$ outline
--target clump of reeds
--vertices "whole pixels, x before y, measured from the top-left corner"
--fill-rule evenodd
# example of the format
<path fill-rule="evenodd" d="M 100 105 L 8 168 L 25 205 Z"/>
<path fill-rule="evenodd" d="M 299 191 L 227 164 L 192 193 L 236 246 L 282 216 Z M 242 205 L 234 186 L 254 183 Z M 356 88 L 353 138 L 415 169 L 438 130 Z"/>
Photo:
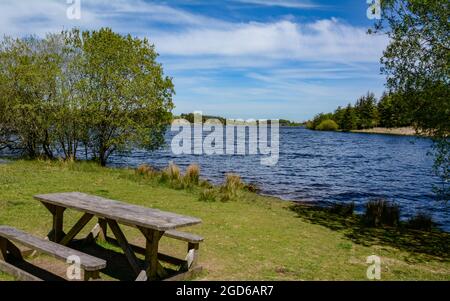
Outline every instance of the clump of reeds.
<path fill-rule="evenodd" d="M 180 181 L 181 179 L 181 173 L 180 169 L 175 163 L 171 162 L 170 162 L 167 168 L 164 169 L 162 173 L 162 178 L 166 179 L 173 182 L 176 181 Z"/>
<path fill-rule="evenodd" d="M 372 227 L 389 226 L 396 227 L 399 225 L 400 217 L 400 210 L 398 205 L 383 199 L 378 199 L 369 201 L 366 205 L 366 210 L 363 219 L 366 225 Z"/>
<path fill-rule="evenodd" d="M 189 186 L 195 186 L 199 185 L 200 177 L 200 168 L 198 164 L 192 164 L 187 167 L 185 174 L 183 178 L 184 183 Z"/>
<path fill-rule="evenodd" d="M 158 171 L 154 168 L 151 166 L 147 164 L 140 164 L 135 170 L 135 174 L 139 176 L 142 176 L 148 178 L 153 178 L 157 176 L 158 175 Z"/>
<path fill-rule="evenodd" d="M 199 201 L 206 202 L 214 202 L 216 201 L 217 193 L 214 188 L 209 188 L 201 191 L 199 198 Z"/>
<path fill-rule="evenodd" d="M 406 223 L 406 227 L 411 229 L 425 231 L 431 231 L 433 228 L 435 224 L 431 215 L 428 214 L 423 212 L 419 212 L 414 216 L 409 219 Z"/>

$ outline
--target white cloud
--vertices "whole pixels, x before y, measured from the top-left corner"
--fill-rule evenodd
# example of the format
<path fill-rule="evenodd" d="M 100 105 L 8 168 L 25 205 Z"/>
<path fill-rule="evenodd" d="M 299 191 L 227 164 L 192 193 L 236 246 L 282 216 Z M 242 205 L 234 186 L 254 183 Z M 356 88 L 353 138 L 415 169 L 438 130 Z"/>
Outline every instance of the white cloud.
<path fill-rule="evenodd" d="M 156 43 L 158 49 L 161 53 L 173 55 L 195 56 L 202 55 L 231 56 L 253 56 L 257 58 L 267 58 L 312 61 L 312 60 L 321 61 L 373 62 L 378 60 L 387 43 L 386 36 L 371 36 L 366 34 L 366 29 L 352 26 L 335 19 L 328 20 L 321 20 L 313 23 L 301 24 L 284 20 L 273 23 L 254 23 L 230 24 L 225 28 L 212 29 L 208 28 L 190 29 L 177 33 L 162 33 L 153 35 L 153 39 Z"/>
<path fill-rule="evenodd" d="M 314 3 L 310 1 L 305 1 L 285 0 L 235 0 L 238 2 L 251 4 L 263 6 L 273 6 L 289 8 L 305 9 L 322 7 L 321 6 L 321 5 Z"/>

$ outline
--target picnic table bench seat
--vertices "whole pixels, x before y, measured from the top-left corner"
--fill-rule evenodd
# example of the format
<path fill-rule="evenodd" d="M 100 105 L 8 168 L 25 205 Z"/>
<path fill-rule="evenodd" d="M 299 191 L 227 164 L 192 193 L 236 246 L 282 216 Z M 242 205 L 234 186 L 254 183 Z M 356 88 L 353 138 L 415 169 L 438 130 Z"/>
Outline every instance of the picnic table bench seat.
<path fill-rule="evenodd" d="M 15 272 L 12 262 L 18 260 L 23 261 L 22 255 L 20 251 L 13 243 L 14 242 L 30 248 L 57 259 L 66 262 L 72 256 L 77 256 L 80 260 L 80 268 L 84 270 L 84 280 L 95 279 L 99 279 L 99 271 L 106 267 L 106 261 L 70 248 L 54 242 L 34 236 L 25 232 L 12 227 L 2 225 L 4 226 L 0 226 L 0 269 L 3 268 L 6 272 L 15 274 L 14 276 L 28 280 L 39 280 L 39 278 L 17 268 Z"/>

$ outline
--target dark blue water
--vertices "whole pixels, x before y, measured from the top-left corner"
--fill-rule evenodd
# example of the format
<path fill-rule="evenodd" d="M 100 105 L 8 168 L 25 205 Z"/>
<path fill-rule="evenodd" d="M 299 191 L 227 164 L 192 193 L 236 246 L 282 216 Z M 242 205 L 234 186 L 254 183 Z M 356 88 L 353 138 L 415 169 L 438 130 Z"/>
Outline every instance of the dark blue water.
<path fill-rule="evenodd" d="M 222 183 L 225 173 L 233 172 L 239 174 L 247 182 L 256 183 L 264 194 L 275 196 L 288 200 L 297 200 L 323 203 L 336 202 L 340 203 L 355 202 L 359 211 L 363 209 L 364 203 L 369 199 L 383 197 L 397 202 L 402 209 L 402 217 L 407 218 L 419 211 L 428 212 L 445 230 L 450 230 L 449 206 L 441 201 L 437 201 L 432 191 L 433 185 L 440 184 L 440 179 L 432 174 L 433 157 L 426 154 L 430 151 L 431 143 L 430 139 L 402 136 L 311 131 L 301 128 L 280 128 L 280 157 L 277 165 L 272 167 L 260 165 L 260 156 L 216 155 L 212 156 L 202 155 L 173 155 L 169 146 L 156 152 L 135 151 L 129 155 L 116 155 L 110 159 L 113 166 L 136 166 L 145 163 L 161 168 L 166 166 L 170 160 L 184 168 L 191 163 L 199 163 L 203 177 L 215 183 Z M 168 146 L 173 134 L 167 134 Z"/>

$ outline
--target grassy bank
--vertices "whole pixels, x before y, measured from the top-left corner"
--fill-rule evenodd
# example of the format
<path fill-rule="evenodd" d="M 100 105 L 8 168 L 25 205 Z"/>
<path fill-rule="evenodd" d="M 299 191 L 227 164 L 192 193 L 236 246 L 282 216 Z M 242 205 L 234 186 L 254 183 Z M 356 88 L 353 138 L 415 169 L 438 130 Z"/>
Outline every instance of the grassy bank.
<path fill-rule="evenodd" d="M 11 225 L 43 237 L 51 227 L 51 218 L 46 209 L 31 197 L 36 194 L 53 192 L 78 191 L 201 218 L 204 223 L 186 230 L 205 236 L 205 241 L 201 246 L 200 264 L 207 270 L 197 279 L 223 280 L 366 280 L 366 258 L 371 255 L 379 255 L 382 261 L 382 280 L 427 279 L 450 280 L 450 266 L 448 244 L 450 236 L 444 233 L 400 232 L 394 229 L 374 230 L 362 229 L 351 217 L 345 218 L 299 205 L 245 192 L 240 201 L 220 202 L 199 202 L 200 188 L 177 190 L 160 183 L 136 176 L 133 170 L 101 168 L 89 163 L 75 163 L 32 161 L 17 161 L 7 164 L 0 164 L 0 224 Z M 161 245 L 164 252 L 180 256 L 185 253 L 185 244 L 164 238 Z M 123 227 L 133 243 L 143 244 L 142 238 L 136 230 Z M 79 214 L 70 211 L 65 220 L 66 228 L 74 223 Z M 12 278 L 0 273 L 0 279 L 5 280 Z"/>

